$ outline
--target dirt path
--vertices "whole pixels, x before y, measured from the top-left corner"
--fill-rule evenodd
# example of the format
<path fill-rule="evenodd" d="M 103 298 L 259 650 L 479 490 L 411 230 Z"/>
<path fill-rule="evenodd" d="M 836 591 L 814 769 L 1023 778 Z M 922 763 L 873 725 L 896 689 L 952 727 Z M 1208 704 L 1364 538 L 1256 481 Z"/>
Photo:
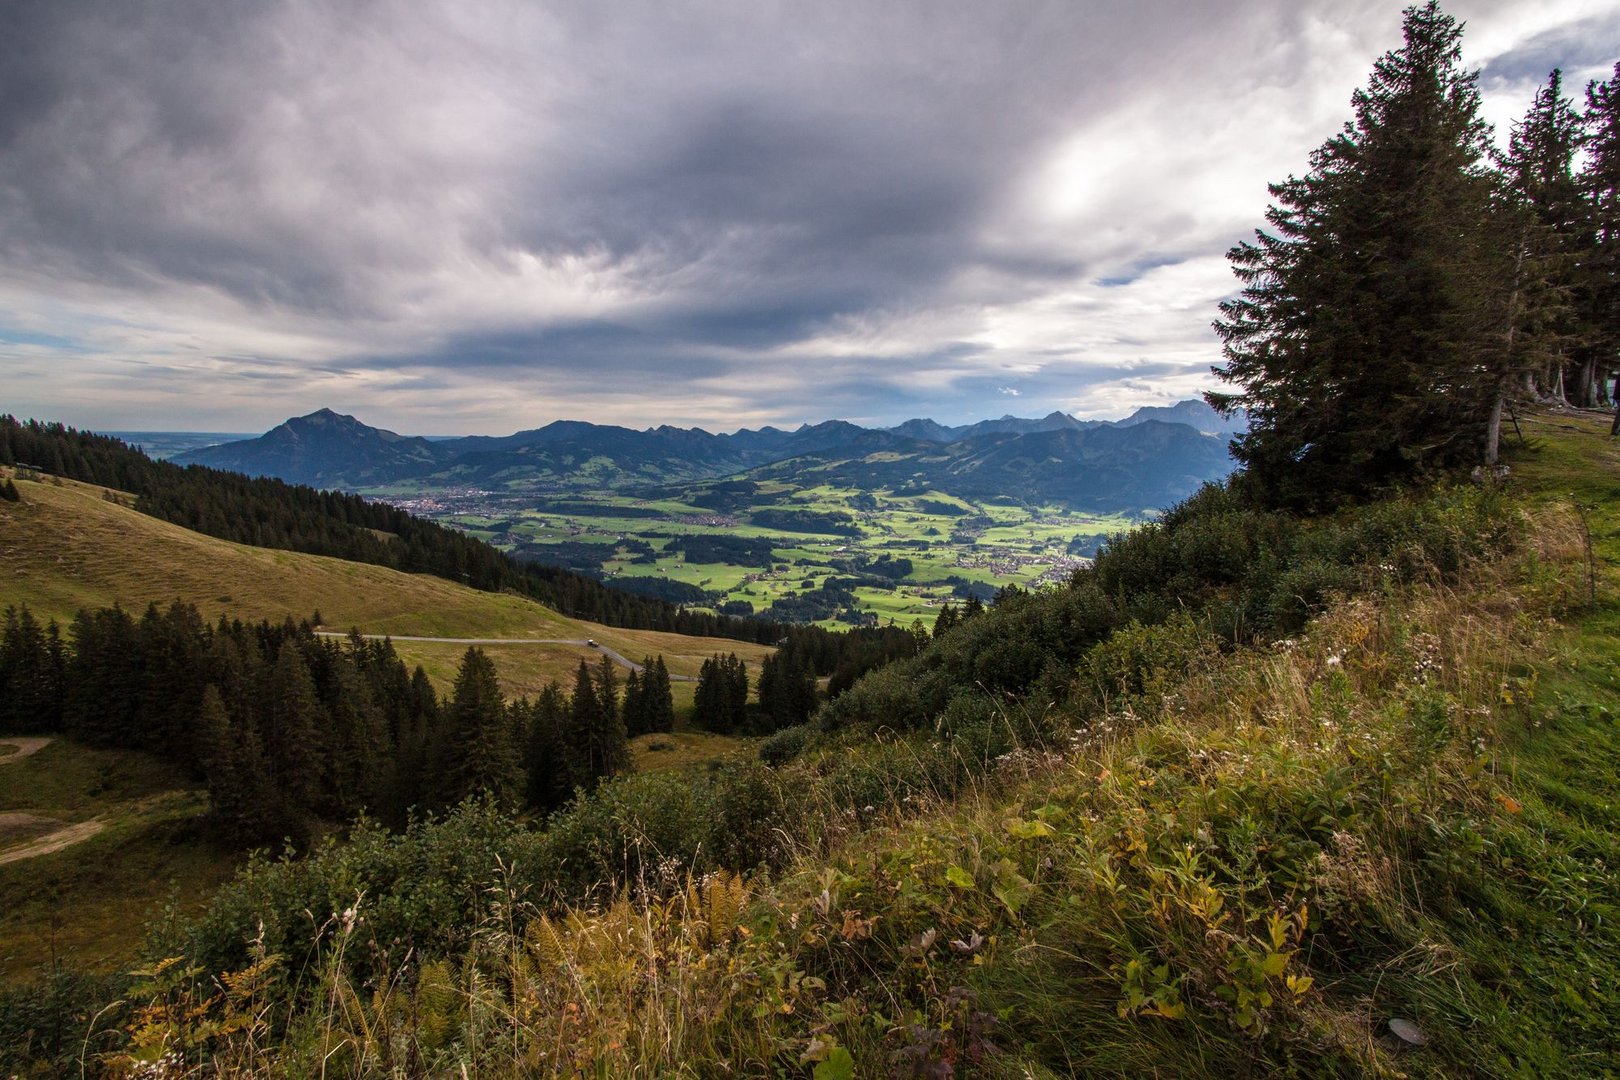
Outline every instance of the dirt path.
<path fill-rule="evenodd" d="M 87 821 L 72 824 L 38 837 L 24 844 L 0 852 L 0 865 L 7 864 L 55 852 L 90 838 L 100 832 L 106 824 L 98 818 Z M 0 816 L 38 820 L 27 814 L 8 815 Z"/>
<path fill-rule="evenodd" d="M 49 737 L 28 737 L 17 736 L 0 738 L 0 747 L 7 746 L 17 747 L 14 753 L 0 755 L 0 765 L 10 764 L 28 757 L 37 752 L 52 741 Z"/>

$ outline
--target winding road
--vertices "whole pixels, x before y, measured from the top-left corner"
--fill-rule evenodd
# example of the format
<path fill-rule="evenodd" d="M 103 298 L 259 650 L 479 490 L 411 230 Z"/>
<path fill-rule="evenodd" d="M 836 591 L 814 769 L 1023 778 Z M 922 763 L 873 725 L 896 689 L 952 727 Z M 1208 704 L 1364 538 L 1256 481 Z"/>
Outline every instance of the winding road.
<path fill-rule="evenodd" d="M 381 634 L 361 634 L 365 640 L 386 640 L 412 642 L 458 644 L 473 646 L 480 645 L 565 645 L 592 648 L 606 655 L 616 663 L 632 671 L 643 672 L 643 664 L 635 663 L 613 649 L 587 639 L 484 638 L 437 637 Z M 347 638 L 349 634 L 332 631 L 317 631 L 317 636 L 333 638 Z M 673 674 L 669 674 L 670 681 L 694 682 L 698 681 L 695 677 Z"/>

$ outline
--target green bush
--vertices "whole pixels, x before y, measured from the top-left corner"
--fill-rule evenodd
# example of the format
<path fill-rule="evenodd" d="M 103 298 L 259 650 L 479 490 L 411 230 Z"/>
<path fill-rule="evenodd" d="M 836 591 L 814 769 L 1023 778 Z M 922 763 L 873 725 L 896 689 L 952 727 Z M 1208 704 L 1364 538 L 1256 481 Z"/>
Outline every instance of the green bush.
<path fill-rule="evenodd" d="M 809 724 L 802 724 L 781 729 L 763 742 L 759 750 L 760 760 L 773 767 L 780 767 L 801 754 L 810 744 L 815 736 L 815 728 Z"/>

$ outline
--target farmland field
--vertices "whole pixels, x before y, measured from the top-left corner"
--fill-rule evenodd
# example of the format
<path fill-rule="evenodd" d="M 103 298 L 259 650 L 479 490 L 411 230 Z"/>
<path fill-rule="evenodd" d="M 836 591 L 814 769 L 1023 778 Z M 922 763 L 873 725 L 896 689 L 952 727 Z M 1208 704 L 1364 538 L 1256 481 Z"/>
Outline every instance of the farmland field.
<path fill-rule="evenodd" d="M 570 567 L 620 586 L 698 608 L 831 626 L 931 623 L 944 603 L 988 598 L 1004 585 L 1031 587 L 1064 581 L 1110 535 L 1132 528 L 1133 518 L 995 501 L 976 502 L 938 492 L 874 492 L 831 486 L 800 488 L 781 482 L 732 480 L 633 493 L 572 490 L 562 493 L 467 490 L 416 492 L 397 487 L 366 492 L 467 531 L 521 558 Z"/>

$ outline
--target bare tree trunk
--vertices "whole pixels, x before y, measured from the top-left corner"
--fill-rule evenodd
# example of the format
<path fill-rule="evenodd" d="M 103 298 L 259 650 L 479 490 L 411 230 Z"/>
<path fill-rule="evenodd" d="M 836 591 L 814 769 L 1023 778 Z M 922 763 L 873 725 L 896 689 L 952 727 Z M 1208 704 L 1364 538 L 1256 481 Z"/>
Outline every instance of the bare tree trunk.
<path fill-rule="evenodd" d="M 1596 407 L 1598 399 L 1596 388 L 1597 375 L 1596 370 L 1597 362 L 1595 357 L 1589 357 L 1581 366 L 1578 380 L 1576 404 L 1584 408 L 1591 408 Z"/>
<path fill-rule="evenodd" d="M 1501 426 L 1505 395 L 1505 387 L 1499 387 L 1489 417 L 1487 430 L 1484 462 L 1488 466 L 1494 466 L 1498 463 Z"/>
<path fill-rule="evenodd" d="M 1617 405 L 1615 417 L 1610 433 L 1611 437 L 1620 436 L 1620 405 Z M 1620 399 L 1620 392 L 1615 396 Z"/>

